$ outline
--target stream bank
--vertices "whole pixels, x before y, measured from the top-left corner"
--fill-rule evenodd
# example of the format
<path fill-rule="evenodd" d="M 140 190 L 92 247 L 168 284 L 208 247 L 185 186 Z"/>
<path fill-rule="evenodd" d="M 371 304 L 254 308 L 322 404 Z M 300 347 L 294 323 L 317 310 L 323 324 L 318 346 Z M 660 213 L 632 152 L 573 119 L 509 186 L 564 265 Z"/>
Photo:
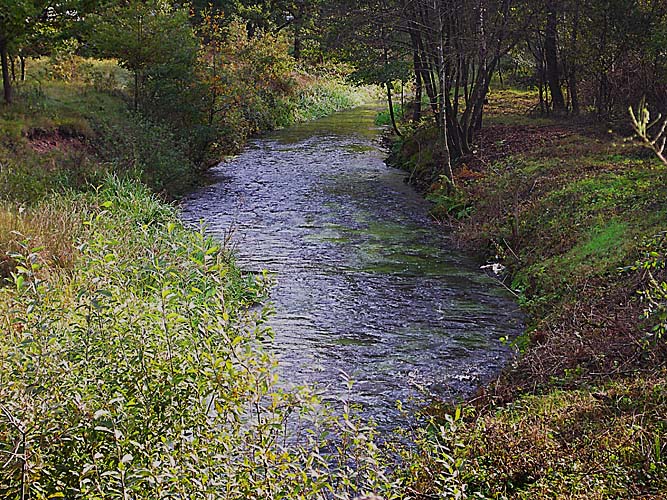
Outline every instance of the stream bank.
<path fill-rule="evenodd" d="M 241 268 L 251 271 L 269 270 L 277 280 L 271 295 L 276 313 L 270 324 L 275 332 L 273 347 L 279 359 L 281 376 L 289 384 L 316 384 L 334 401 L 348 391 L 341 377 L 355 380 L 350 399 L 363 407 L 362 415 L 376 420 L 385 431 L 401 426 L 404 417 L 395 405 L 399 399 L 407 410 L 420 407 L 415 400 L 446 399 L 450 401 L 468 397 L 500 371 L 512 354 L 503 340 L 516 337 L 522 331 L 522 319 L 510 295 L 480 269 L 478 262 L 455 250 L 450 240 L 428 216 L 428 204 L 404 180 L 404 173 L 384 165 L 380 131 L 374 124 L 376 108 L 363 107 L 265 135 L 251 142 L 244 153 L 214 169 L 218 182 L 187 197 L 183 204 L 183 218 L 194 225 L 202 221 L 211 234 L 221 239 L 232 232 Z"/>
<path fill-rule="evenodd" d="M 506 266 L 505 284 L 520 296 L 520 303 L 528 318 L 528 330 L 514 343 L 520 352 L 519 360 L 503 373 L 468 410 L 468 423 L 461 435 L 465 435 L 468 484 L 475 490 L 518 498 L 622 498 L 643 496 L 661 498 L 667 488 L 665 461 L 667 426 L 667 347 L 654 328 L 661 318 L 645 314 L 646 305 L 637 294 L 651 286 L 649 270 L 658 282 L 665 279 L 666 242 L 661 236 L 667 220 L 667 168 L 638 146 L 586 122 L 529 118 L 526 109 L 516 109 L 513 92 L 498 92 L 489 98 L 503 113 L 489 112 L 475 154 L 458 165 L 455 191 L 429 179 L 423 183 L 435 205 L 433 213 L 451 228 L 456 244 Z M 428 146 L 429 131 L 422 131 L 415 137 L 407 139 L 401 150 L 404 168 L 422 180 L 431 169 Z"/>

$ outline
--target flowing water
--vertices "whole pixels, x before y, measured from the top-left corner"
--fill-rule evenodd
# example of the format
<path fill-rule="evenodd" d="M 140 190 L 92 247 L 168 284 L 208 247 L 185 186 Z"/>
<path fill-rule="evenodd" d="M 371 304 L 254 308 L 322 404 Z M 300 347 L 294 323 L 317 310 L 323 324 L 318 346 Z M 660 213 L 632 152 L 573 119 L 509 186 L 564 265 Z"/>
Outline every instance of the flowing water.
<path fill-rule="evenodd" d="M 478 262 L 455 251 L 444 231 L 428 216 L 428 203 L 404 182 L 405 172 L 384 165 L 379 128 L 374 125 L 375 109 L 368 107 L 340 113 L 331 117 L 268 134 L 251 142 L 243 154 L 214 168 L 215 183 L 192 194 L 183 204 L 183 217 L 190 223 L 204 222 L 210 233 L 222 238 L 232 227 L 240 266 L 248 271 L 270 270 L 277 280 L 271 294 L 276 313 L 271 322 L 276 334 L 273 347 L 279 359 L 284 384 L 315 383 L 332 396 L 346 392 L 341 377 L 344 372 L 355 380 L 351 397 L 385 429 L 399 424 L 400 413 L 394 408 L 397 400 L 408 402 L 427 394 L 449 399 L 468 396 L 503 367 L 511 354 L 500 338 L 512 338 L 522 329 L 521 316 L 516 305 L 498 283 L 480 270 Z"/>

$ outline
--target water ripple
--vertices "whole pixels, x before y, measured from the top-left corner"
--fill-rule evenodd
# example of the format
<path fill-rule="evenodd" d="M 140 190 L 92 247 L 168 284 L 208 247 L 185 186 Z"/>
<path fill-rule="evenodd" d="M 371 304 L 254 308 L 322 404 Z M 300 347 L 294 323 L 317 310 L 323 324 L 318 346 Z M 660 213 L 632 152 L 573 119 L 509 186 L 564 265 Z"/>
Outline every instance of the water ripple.
<path fill-rule="evenodd" d="M 279 357 L 282 377 L 288 384 L 313 383 L 323 386 L 334 396 L 344 390 L 339 382 L 341 370 L 356 379 L 354 399 L 384 427 L 398 425 L 395 400 L 409 401 L 424 391 L 437 397 L 465 397 L 503 368 L 511 353 L 499 338 L 516 336 L 523 324 L 517 307 L 498 284 L 479 270 L 478 262 L 456 252 L 442 229 L 430 220 L 427 203 L 404 182 L 404 173 L 384 165 L 378 130 L 373 124 L 374 110 L 362 108 L 265 136 L 252 142 L 243 154 L 215 168 L 219 181 L 193 194 L 183 203 L 183 218 L 192 223 L 204 222 L 212 234 L 223 237 L 232 227 L 240 265 L 251 272 L 266 269 L 275 274 L 277 281 L 271 295 L 277 312 L 271 322 L 276 334 L 273 348 Z"/>

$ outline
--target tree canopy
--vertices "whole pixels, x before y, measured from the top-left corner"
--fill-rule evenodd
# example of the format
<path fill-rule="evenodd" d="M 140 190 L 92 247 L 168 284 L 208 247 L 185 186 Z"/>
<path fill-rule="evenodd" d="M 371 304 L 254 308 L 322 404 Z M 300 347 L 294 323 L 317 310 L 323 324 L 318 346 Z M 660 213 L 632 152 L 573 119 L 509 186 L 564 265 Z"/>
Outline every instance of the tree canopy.
<path fill-rule="evenodd" d="M 5 102 L 11 102 L 14 76 L 10 70 L 14 59 L 30 52 L 38 54 L 50 51 L 47 38 L 55 33 L 83 41 L 81 48 L 117 60 L 133 73 L 133 109 L 147 112 L 166 109 L 178 120 L 193 119 L 177 112 L 174 96 L 187 99 L 189 109 L 198 109 L 210 119 L 221 111 L 199 103 L 211 101 L 197 81 L 199 62 L 216 73 L 212 81 L 219 82 L 222 68 L 242 71 L 243 65 L 219 64 L 212 70 L 211 31 L 202 28 L 214 17 L 230 41 L 242 30 L 247 41 L 273 37 L 290 40 L 289 54 L 292 60 L 313 64 L 328 60 L 344 61 L 352 66 L 351 80 L 384 85 L 396 133 L 401 133 L 393 113 L 393 89 L 395 82 L 409 83 L 413 97 L 408 116 L 414 124 L 431 119 L 441 132 L 441 167 L 451 176 L 451 161 L 470 154 L 476 135 L 483 123 L 484 109 L 491 82 L 497 77 L 513 85 L 534 86 L 539 90 L 538 113 L 564 115 L 591 113 L 601 120 L 612 120 L 645 95 L 649 104 L 663 111 L 667 110 L 667 5 L 659 0 L 599 0 L 588 2 L 542 0 L 535 2 L 524 0 L 374 0 L 327 2 L 320 0 L 213 0 L 195 0 L 189 5 L 162 0 L 130 1 L 68 0 L 53 3 L 45 0 L 8 0 L 0 11 L 0 48 Z M 247 78 L 256 78 L 260 88 L 270 79 L 260 70 Z M 286 64 L 276 59 L 266 64 Z M 215 97 L 220 99 L 220 84 Z"/>

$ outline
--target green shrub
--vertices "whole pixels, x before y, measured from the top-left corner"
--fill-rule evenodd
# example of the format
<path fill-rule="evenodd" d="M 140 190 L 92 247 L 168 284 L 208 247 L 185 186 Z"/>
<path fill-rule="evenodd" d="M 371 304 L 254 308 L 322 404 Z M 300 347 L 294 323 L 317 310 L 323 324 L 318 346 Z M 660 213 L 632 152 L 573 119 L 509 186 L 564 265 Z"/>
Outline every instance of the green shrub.
<path fill-rule="evenodd" d="M 126 112 L 119 115 L 99 115 L 94 118 L 94 125 L 98 137 L 97 146 L 102 157 L 113 163 L 113 170 L 119 174 L 142 180 L 147 186 L 156 191 L 166 191 L 172 194 L 178 194 L 188 189 L 194 183 L 197 168 L 186 153 L 186 146 L 165 126 L 157 124 L 137 114 Z"/>
<path fill-rule="evenodd" d="M 5 465 L 0 471 L 0 495 L 17 498 L 22 490 L 31 498 L 249 498 L 345 498 L 374 490 L 396 499 L 385 473 L 386 464 L 374 442 L 373 429 L 354 419 L 345 401 L 334 419 L 308 389 L 285 392 L 277 385 L 274 361 L 263 347 L 272 335 L 265 323 L 267 309 L 251 307 L 265 297 L 267 276 L 243 276 L 226 250 L 202 233 L 188 231 L 177 221 L 174 209 L 159 202 L 139 185 L 110 179 L 98 192 L 70 200 L 81 221 L 79 257 L 70 272 L 43 274 L 38 252 L 28 241 L 14 257 L 18 263 L 12 286 L 0 290 L 0 310 L 5 332 L 0 339 L 0 447 Z"/>
<path fill-rule="evenodd" d="M 639 295 L 644 305 L 644 315 L 648 322 L 651 336 L 659 339 L 664 337 L 667 333 L 667 231 L 660 233 L 648 241 L 644 246 L 644 254 L 630 269 L 641 273 L 644 286 L 639 290 Z"/>
<path fill-rule="evenodd" d="M 391 125 L 391 115 L 388 109 L 380 112 L 377 116 L 375 122 L 376 125 Z M 403 107 L 399 104 L 394 104 L 393 108 L 395 116 L 397 120 L 404 118 L 404 111 Z"/>

